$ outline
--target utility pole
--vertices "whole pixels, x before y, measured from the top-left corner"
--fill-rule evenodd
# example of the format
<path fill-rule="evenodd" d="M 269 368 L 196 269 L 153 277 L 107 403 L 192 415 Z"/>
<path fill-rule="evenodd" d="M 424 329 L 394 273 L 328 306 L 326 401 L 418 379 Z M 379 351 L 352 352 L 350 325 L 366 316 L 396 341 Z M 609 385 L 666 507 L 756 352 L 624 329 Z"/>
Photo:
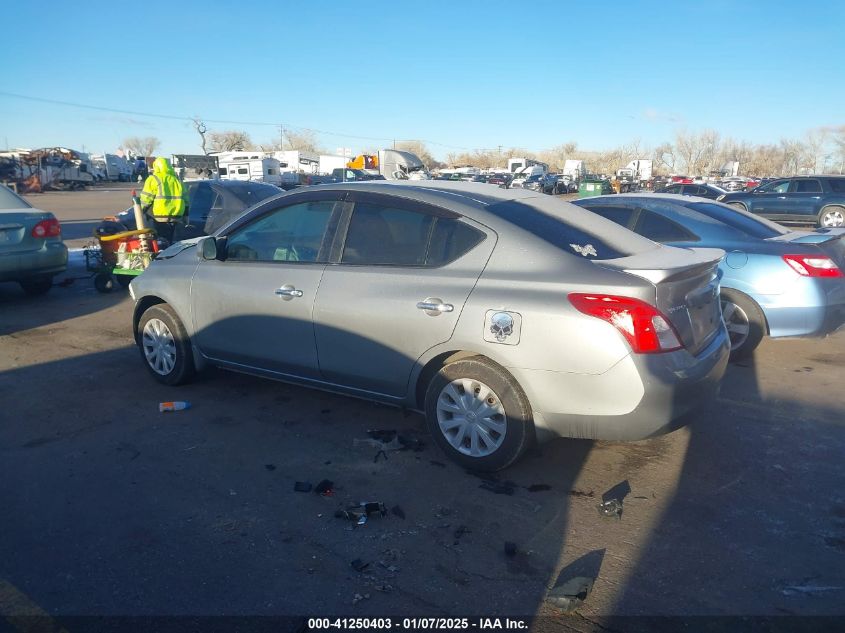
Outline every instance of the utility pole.
<path fill-rule="evenodd" d="M 279 146 L 280 151 L 284 151 L 283 143 L 284 145 L 284 129 L 283 125 L 279 125 L 280 143 L 280 148 Z"/>

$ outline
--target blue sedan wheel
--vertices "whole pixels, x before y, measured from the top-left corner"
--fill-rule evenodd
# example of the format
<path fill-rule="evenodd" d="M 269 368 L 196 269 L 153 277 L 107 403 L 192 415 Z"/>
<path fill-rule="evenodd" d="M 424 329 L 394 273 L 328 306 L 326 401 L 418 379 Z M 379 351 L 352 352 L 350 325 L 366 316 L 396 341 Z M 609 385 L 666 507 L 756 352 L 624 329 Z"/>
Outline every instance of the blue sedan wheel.
<path fill-rule="evenodd" d="M 765 316 L 754 301 L 742 293 L 728 289 L 723 289 L 721 295 L 722 316 L 729 334 L 731 346 L 730 361 L 737 361 L 750 355 L 759 344 L 766 332 Z"/>

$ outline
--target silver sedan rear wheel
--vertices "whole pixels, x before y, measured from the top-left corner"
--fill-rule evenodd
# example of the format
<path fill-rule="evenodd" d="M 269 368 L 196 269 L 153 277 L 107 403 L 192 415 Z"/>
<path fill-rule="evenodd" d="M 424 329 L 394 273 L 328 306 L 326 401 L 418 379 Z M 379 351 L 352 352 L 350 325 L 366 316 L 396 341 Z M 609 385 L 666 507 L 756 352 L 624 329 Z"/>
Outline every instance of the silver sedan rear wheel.
<path fill-rule="evenodd" d="M 452 381 L 442 389 L 437 401 L 437 419 L 441 432 L 454 449 L 465 455 L 476 458 L 488 456 L 496 451 L 503 443 L 507 430 L 507 417 L 503 406 L 497 394 L 486 384 L 477 380 L 463 378 Z"/>
<path fill-rule="evenodd" d="M 176 363 L 176 345 L 173 335 L 167 325 L 161 320 L 157 318 L 152 318 L 145 324 L 142 334 L 142 348 L 149 367 L 159 375 L 164 376 L 171 373 Z"/>

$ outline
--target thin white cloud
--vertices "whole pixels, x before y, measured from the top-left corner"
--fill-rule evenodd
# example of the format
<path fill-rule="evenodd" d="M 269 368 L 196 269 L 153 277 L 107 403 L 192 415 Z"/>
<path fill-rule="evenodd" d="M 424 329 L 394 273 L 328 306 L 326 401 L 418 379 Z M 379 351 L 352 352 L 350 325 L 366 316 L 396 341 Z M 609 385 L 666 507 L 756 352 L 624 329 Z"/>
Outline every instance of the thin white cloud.
<path fill-rule="evenodd" d="M 683 121 L 683 119 L 679 114 L 668 112 L 660 111 L 652 107 L 647 107 L 641 112 L 640 117 L 645 120 L 654 122 L 671 123 L 678 123 Z"/>

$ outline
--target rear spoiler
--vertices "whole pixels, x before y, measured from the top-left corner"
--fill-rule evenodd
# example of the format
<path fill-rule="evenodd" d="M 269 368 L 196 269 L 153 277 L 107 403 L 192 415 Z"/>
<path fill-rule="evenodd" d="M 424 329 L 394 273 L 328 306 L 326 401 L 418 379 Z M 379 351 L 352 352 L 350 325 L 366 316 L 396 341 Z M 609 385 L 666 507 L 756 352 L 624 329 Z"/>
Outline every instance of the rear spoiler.
<path fill-rule="evenodd" d="M 805 244 L 820 244 L 845 237 L 845 228 L 819 228 L 812 231 L 792 231 L 786 234 L 767 239 L 767 241 L 788 243 Z"/>
<path fill-rule="evenodd" d="M 706 270 L 717 266 L 725 254 L 724 250 L 711 248 L 682 248 L 661 246 L 657 249 L 617 259 L 593 260 L 595 264 L 618 270 L 641 277 L 655 284 L 675 279 L 679 279 L 700 274 Z"/>

